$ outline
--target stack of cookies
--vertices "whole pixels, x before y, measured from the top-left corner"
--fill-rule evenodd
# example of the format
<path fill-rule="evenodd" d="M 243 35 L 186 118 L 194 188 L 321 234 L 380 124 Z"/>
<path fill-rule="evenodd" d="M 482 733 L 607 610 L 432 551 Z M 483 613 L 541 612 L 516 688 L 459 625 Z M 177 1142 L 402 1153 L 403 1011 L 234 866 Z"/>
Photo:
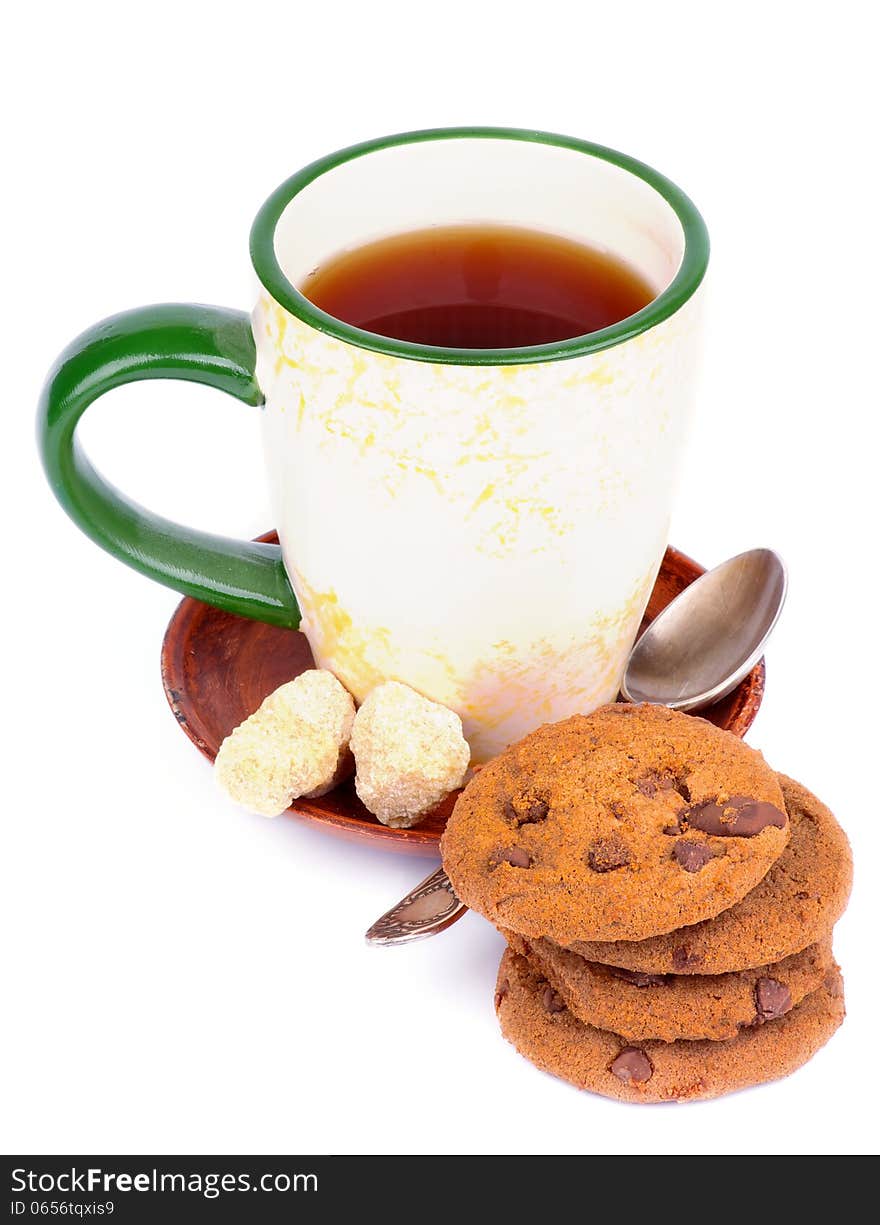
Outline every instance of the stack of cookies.
<path fill-rule="evenodd" d="M 831 951 L 831 932 L 849 897 L 852 869 L 848 840 L 829 810 L 799 784 L 771 770 L 759 753 L 704 720 L 656 706 L 618 704 L 539 729 L 483 768 L 459 798 L 442 843 L 444 865 L 461 900 L 500 927 L 508 942 L 499 971 L 495 1001 L 503 1033 L 532 1063 L 582 1088 L 622 1100 L 645 1102 L 707 1098 L 783 1076 L 805 1063 L 838 1027 L 844 1016 L 842 981 Z"/>

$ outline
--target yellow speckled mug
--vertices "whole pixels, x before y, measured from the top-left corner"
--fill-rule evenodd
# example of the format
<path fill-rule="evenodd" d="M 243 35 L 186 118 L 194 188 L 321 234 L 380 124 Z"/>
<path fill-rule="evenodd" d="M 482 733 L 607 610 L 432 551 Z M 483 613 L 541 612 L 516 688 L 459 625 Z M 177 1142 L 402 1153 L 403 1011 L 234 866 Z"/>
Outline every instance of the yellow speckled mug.
<path fill-rule="evenodd" d="M 489 758 L 537 725 L 613 700 L 665 548 L 675 479 L 690 412 L 701 286 L 708 258 L 707 233 L 697 210 L 680 190 L 649 167 L 599 145 L 529 130 L 469 128 L 415 132 L 361 144 L 317 161 L 285 182 L 262 207 L 252 230 L 251 254 L 262 288 L 249 335 L 237 314 L 209 308 L 167 307 L 116 317 L 79 340 L 59 361 L 44 394 L 43 449 L 50 480 L 71 514 L 99 543 L 152 577 L 234 611 L 288 625 L 302 624 L 318 664 L 334 671 L 359 701 L 381 679 L 399 679 L 459 712 L 476 761 Z M 478 222 L 513 225 L 553 233 L 603 248 L 635 268 L 657 293 L 643 310 L 609 327 L 567 341 L 514 349 L 446 349 L 395 340 L 358 329 L 318 310 L 298 289 L 311 270 L 341 252 L 381 237 L 436 225 Z M 72 438 L 79 415 L 102 390 L 133 378 L 171 376 L 211 383 L 262 407 L 265 451 L 284 567 L 271 547 L 220 540 L 164 522 L 121 497 L 94 472 Z"/>

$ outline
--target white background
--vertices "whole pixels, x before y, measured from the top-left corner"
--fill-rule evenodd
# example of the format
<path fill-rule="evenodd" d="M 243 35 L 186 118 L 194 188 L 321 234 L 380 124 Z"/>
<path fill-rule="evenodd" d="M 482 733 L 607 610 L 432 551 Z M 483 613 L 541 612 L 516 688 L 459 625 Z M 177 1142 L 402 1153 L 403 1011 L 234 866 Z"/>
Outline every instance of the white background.
<path fill-rule="evenodd" d="M 876 179 L 876 41 L 866 4 L 555 3 L 191 4 L 23 5 L 7 21 L 4 75 L 3 309 L 5 574 L 3 664 L 3 1150 L 17 1152 L 855 1152 L 876 1151 L 878 863 L 876 606 L 878 229 Z M 32 420 L 41 378 L 57 351 L 84 327 L 115 310 L 159 300 L 199 300 L 249 308 L 256 292 L 246 253 L 250 218 L 275 184 L 314 157 L 360 139 L 408 128 L 457 123 L 531 125 L 587 137 L 642 157 L 684 186 L 704 213 L 713 239 L 709 324 L 699 417 L 671 539 L 707 565 L 755 544 L 777 547 L 791 565 L 791 598 L 769 652 L 767 699 L 750 736 L 774 765 L 806 782 L 837 811 L 855 846 L 857 887 L 835 943 L 847 979 L 848 1021 L 829 1046 L 791 1080 L 709 1104 L 639 1109 L 580 1094 L 529 1067 L 500 1037 L 490 1000 L 502 940 L 474 914 L 441 938 L 399 950 L 368 950 L 362 930 L 431 865 L 343 843 L 293 819 L 259 820 L 228 804 L 168 711 L 158 675 L 159 645 L 176 596 L 116 564 L 77 532 L 52 499 L 36 460 Z M 152 383 L 117 392 L 92 410 L 82 432 L 98 464 L 138 499 L 190 524 L 245 537 L 269 526 L 256 412 L 207 389 Z"/>

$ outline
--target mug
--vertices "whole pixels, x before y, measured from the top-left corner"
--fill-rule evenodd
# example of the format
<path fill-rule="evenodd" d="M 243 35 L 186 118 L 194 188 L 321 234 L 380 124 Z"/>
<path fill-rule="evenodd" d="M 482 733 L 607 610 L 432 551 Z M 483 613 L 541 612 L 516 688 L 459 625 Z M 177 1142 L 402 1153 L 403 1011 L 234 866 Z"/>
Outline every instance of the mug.
<path fill-rule="evenodd" d="M 305 631 L 317 665 L 332 670 L 359 702 L 381 680 L 396 679 L 459 712 L 476 761 L 486 760 L 536 726 L 613 701 L 664 552 L 674 488 L 690 413 L 708 240 L 703 220 L 689 199 L 664 176 L 628 156 L 589 142 L 537 131 L 499 128 L 454 128 L 413 132 L 362 143 L 316 161 L 283 183 L 260 208 L 251 233 L 251 258 L 261 286 L 254 316 L 206 305 L 159 305 L 116 315 L 82 335 L 59 357 L 43 392 L 39 433 L 48 480 L 69 514 L 96 542 L 130 566 L 176 590 L 241 615 Z M 554 233 L 606 249 L 638 270 L 657 293 L 643 310 L 599 331 L 557 343 L 493 350 L 430 347 L 371 334 L 318 310 L 297 288 L 314 268 L 344 250 L 389 235 L 439 224 L 505 223 Z M 128 381 L 176 377 L 212 385 L 260 409 L 271 497 L 280 546 L 225 539 L 173 524 L 127 499 L 94 469 L 76 439 L 76 423 L 97 396 Z"/>

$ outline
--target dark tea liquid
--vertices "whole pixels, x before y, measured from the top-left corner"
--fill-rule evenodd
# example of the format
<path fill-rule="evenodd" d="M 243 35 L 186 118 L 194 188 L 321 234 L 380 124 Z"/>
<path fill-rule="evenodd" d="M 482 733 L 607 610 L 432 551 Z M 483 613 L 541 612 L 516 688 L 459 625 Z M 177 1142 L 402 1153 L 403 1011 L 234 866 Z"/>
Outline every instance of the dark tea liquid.
<path fill-rule="evenodd" d="M 643 309 L 656 293 L 629 265 L 602 251 L 552 234 L 501 225 L 456 225 L 403 233 L 343 253 L 312 272 L 300 288 L 306 297 L 327 313 L 357 327 L 392 338 L 441 347 L 478 348 L 518 347 L 560 341 L 602 329 Z"/>

